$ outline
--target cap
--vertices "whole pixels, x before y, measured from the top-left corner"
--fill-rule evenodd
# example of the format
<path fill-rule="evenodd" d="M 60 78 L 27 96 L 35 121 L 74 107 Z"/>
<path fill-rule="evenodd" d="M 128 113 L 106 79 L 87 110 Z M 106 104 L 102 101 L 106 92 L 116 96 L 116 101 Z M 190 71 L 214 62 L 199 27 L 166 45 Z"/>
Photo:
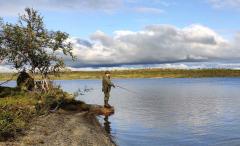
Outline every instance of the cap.
<path fill-rule="evenodd" d="M 110 74 L 110 71 L 105 71 L 105 74 Z"/>

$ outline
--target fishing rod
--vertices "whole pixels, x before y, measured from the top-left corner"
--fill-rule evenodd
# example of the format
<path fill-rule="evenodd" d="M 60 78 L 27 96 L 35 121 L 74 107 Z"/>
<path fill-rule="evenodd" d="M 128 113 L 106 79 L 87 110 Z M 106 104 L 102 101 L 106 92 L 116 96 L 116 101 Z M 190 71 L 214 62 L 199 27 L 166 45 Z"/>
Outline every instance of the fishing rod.
<path fill-rule="evenodd" d="M 139 92 L 134 91 L 118 85 L 115 86 L 119 88 L 120 88 L 133 94 L 135 94 L 139 96 L 141 96 L 143 95 Z M 149 96 L 154 97 L 158 97 L 158 95 L 154 95 L 152 94 Z"/>
<path fill-rule="evenodd" d="M 131 93 L 137 94 L 141 94 L 136 92 L 137 91 L 133 91 L 118 85 L 115 86 L 117 87 L 127 91 Z"/>

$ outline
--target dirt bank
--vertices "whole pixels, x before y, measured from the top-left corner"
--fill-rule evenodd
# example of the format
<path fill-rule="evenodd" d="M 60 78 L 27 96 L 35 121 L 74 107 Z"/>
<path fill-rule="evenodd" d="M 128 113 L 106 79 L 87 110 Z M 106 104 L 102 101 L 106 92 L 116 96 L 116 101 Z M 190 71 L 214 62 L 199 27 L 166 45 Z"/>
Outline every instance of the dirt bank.
<path fill-rule="evenodd" d="M 94 115 L 90 114 L 87 112 L 72 112 L 60 110 L 60 111 L 45 116 L 39 117 L 31 122 L 30 128 L 25 135 L 20 137 L 14 142 L 0 143 L 1 146 L 33 146 L 31 145 L 38 146 L 113 146 L 115 145 L 111 140 L 109 136 L 101 126 Z"/>

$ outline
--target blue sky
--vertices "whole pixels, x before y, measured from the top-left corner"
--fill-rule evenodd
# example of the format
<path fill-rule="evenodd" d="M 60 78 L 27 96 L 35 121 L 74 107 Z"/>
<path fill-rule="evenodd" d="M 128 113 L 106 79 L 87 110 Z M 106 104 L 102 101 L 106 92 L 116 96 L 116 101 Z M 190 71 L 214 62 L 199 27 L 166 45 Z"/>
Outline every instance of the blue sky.
<path fill-rule="evenodd" d="M 234 35 L 235 32 L 239 30 L 240 19 L 239 15 L 240 11 L 238 6 L 230 6 L 226 5 L 221 7 L 214 6 L 214 3 L 208 0 L 148 0 L 150 1 L 142 0 L 126 0 L 121 2 L 121 4 L 117 4 L 108 10 L 99 8 L 82 8 L 81 6 L 77 6 L 73 9 L 67 8 L 52 9 L 43 5 L 39 6 L 26 2 L 16 10 L 5 10 L 8 11 L 15 11 L 13 12 L 2 12 L 1 17 L 3 17 L 5 21 L 11 22 L 15 22 L 17 14 L 23 11 L 24 7 L 31 6 L 39 10 L 43 16 L 47 27 L 54 30 L 60 30 L 68 32 L 71 35 L 77 37 L 82 37 L 86 39 L 97 30 L 100 30 L 108 34 L 112 34 L 115 30 L 129 30 L 136 31 L 141 29 L 150 24 L 168 24 L 183 27 L 193 24 L 200 24 L 205 25 L 224 35 Z M 0 1 L 3 5 L 0 7 L 4 7 L 4 2 L 5 3 L 9 3 L 12 1 Z M 114 1 L 110 1 L 108 2 L 114 3 Z M 11 4 L 14 5 L 14 0 Z M 239 5 L 239 1 L 236 5 Z"/>
<path fill-rule="evenodd" d="M 105 65 L 137 64 L 154 63 L 152 64 L 179 62 L 203 62 L 225 62 L 229 60 L 238 63 L 239 56 L 235 53 L 240 53 L 237 44 L 239 38 L 240 10 L 240 0 L 144 0 L 51 0 L 40 1 L 26 0 L 14 0 L 4 1 L 0 0 L 0 15 L 7 22 L 16 22 L 17 14 L 22 13 L 25 7 L 29 6 L 39 10 L 44 17 L 46 27 L 52 30 L 59 30 L 67 32 L 73 40 L 75 48 L 75 52 L 79 58 L 78 63 L 69 63 L 69 66 L 78 67 L 92 65 L 98 66 Z M 121 59 L 125 57 L 134 57 L 135 56 L 144 56 L 136 59 Z M 86 46 L 81 42 L 88 42 L 91 46 Z M 182 56 L 173 55 L 179 51 Z M 109 55 L 101 55 L 101 49 L 103 53 Z M 83 53 L 87 54 L 87 57 L 82 55 Z M 214 43 L 209 44 L 210 40 Z M 170 50 L 173 52 L 165 53 Z M 125 53 L 129 51 L 134 53 Z M 175 33 L 169 36 L 173 32 Z"/>

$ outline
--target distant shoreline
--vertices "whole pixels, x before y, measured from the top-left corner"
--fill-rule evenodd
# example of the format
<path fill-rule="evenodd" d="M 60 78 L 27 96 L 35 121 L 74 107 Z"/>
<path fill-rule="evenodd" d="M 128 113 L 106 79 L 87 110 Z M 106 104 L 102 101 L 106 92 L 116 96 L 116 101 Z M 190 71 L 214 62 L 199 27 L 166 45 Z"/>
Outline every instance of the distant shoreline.
<path fill-rule="evenodd" d="M 113 79 L 114 78 L 122 79 L 135 78 L 196 78 L 215 77 L 240 77 L 240 70 L 226 69 L 192 69 L 188 70 L 184 69 L 136 69 L 134 70 L 113 70 L 111 71 Z M 104 73 L 104 71 L 66 71 L 60 73 L 60 76 L 56 76 L 50 75 L 50 79 L 53 80 L 66 80 L 87 79 L 101 79 L 101 78 Z M 13 74 L 15 73 L 0 73 L 0 81 L 3 81 L 11 79 Z M 36 79 L 40 79 L 40 78 L 37 74 Z M 14 77 L 13 80 L 16 80 L 16 77 Z"/>

